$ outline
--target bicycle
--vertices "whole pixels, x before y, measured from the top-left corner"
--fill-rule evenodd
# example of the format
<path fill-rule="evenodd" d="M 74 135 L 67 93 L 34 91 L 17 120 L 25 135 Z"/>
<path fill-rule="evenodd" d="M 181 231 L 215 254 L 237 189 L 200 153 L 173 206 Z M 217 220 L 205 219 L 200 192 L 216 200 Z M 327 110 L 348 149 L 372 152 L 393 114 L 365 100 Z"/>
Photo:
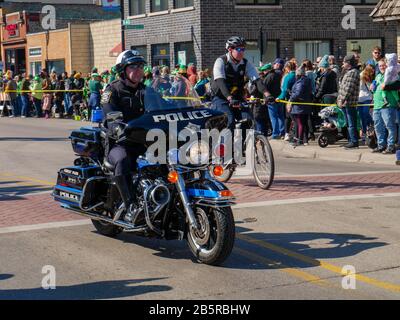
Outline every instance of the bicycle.
<path fill-rule="evenodd" d="M 253 175 L 259 187 L 265 190 L 269 189 L 274 180 L 275 170 L 275 165 L 273 152 L 271 146 L 267 137 L 263 134 L 254 130 L 255 124 L 252 119 L 244 119 L 236 121 L 235 126 L 235 133 L 234 141 L 241 140 L 243 153 L 245 156 L 245 151 L 244 149 L 248 144 L 252 138 L 252 134 L 250 131 L 243 140 L 242 130 L 252 129 L 254 133 L 254 139 L 253 139 L 251 156 L 252 170 Z M 219 181 L 225 183 L 229 181 L 235 172 L 237 167 L 241 165 L 235 162 L 235 157 L 232 157 L 227 163 L 223 165 L 224 171 L 222 175 L 218 176 L 214 176 L 213 172 L 214 168 L 214 164 L 210 166 L 210 173 Z M 252 99 L 246 103 L 241 103 L 240 111 L 246 108 L 251 108 L 255 104 L 263 101 L 259 99 Z"/>

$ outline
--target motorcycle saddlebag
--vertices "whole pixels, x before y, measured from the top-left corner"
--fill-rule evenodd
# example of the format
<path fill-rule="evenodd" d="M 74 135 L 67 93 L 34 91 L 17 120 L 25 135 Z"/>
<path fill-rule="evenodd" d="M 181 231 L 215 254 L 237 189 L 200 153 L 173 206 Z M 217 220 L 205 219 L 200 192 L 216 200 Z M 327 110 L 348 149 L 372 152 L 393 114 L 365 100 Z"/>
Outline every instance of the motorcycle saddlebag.
<path fill-rule="evenodd" d="M 101 129 L 99 128 L 84 127 L 80 129 L 72 131 L 72 132 L 69 138 L 71 141 L 72 147 L 75 153 L 80 156 L 93 158 L 97 159 L 101 157 L 102 151 L 102 147 L 100 135 Z"/>
<path fill-rule="evenodd" d="M 86 167 L 70 167 L 61 169 L 58 173 L 57 184 L 53 190 L 53 196 L 56 201 L 77 207 L 78 207 L 82 196 L 82 192 L 87 180 L 94 177 L 100 177 L 104 175 L 100 167 L 96 166 L 88 166 Z"/>

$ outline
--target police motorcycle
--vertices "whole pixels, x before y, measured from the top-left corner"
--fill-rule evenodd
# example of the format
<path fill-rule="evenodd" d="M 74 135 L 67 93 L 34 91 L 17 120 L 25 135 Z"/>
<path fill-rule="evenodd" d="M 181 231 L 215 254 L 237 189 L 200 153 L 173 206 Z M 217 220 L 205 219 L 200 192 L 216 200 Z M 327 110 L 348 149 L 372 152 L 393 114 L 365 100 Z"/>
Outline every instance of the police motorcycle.
<path fill-rule="evenodd" d="M 204 108 L 199 98 L 187 80 L 182 80 L 185 87 L 185 93 L 179 96 L 160 94 L 155 87 L 147 87 L 145 97 L 145 112 L 142 116 L 127 123 L 122 123 L 122 114 L 118 112 L 108 114 L 108 121 L 117 123 L 117 143 L 135 143 L 143 144 L 148 148 L 154 145 L 154 141 L 148 141 L 148 133 L 156 127 L 159 134 L 165 133 L 167 143 L 165 163 L 155 160 L 148 152 L 137 159 L 137 170 L 132 176 L 133 191 L 135 200 L 131 210 L 125 210 L 123 202 L 116 186 L 112 183 L 113 167 L 105 158 L 107 144 L 110 140 L 110 132 L 99 123 L 99 127 L 84 127 L 71 133 L 70 139 L 77 158 L 72 166 L 59 170 L 56 185 L 53 190 L 53 198 L 64 208 L 91 219 L 94 226 L 100 234 L 113 237 L 122 232 L 133 233 L 147 237 L 155 237 L 168 240 L 186 240 L 191 251 L 198 262 L 213 265 L 220 265 L 227 259 L 233 248 L 235 236 L 235 225 L 231 207 L 235 199 L 231 191 L 223 184 L 211 176 L 208 168 L 210 160 L 215 154 L 207 141 L 198 139 L 194 142 L 184 142 L 178 139 L 177 148 L 172 148 L 169 139 L 174 133 L 189 132 L 192 136 L 199 136 L 200 129 L 212 129 L 223 130 L 228 123 L 224 114 Z M 215 166 L 215 175 L 222 174 L 222 167 Z M 157 156 L 163 153 L 160 148 Z"/>

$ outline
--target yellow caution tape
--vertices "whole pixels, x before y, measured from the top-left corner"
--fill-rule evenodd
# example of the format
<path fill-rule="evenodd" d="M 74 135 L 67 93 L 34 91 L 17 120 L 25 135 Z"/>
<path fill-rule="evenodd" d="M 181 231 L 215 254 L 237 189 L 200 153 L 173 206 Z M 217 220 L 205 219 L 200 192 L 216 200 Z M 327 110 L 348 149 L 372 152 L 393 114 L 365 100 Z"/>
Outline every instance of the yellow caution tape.
<path fill-rule="evenodd" d="M 188 100 L 197 101 L 201 102 L 201 99 L 193 97 L 177 97 L 167 96 L 163 96 L 163 99 L 168 100 Z"/>
<path fill-rule="evenodd" d="M 312 103 L 306 103 L 296 102 L 292 102 L 285 100 L 279 100 L 279 99 L 275 101 L 277 102 L 286 104 L 301 105 L 311 106 L 322 107 L 326 107 L 339 106 L 336 104 L 330 104 Z M 369 106 L 374 106 L 374 104 L 359 104 L 354 107 Z"/>

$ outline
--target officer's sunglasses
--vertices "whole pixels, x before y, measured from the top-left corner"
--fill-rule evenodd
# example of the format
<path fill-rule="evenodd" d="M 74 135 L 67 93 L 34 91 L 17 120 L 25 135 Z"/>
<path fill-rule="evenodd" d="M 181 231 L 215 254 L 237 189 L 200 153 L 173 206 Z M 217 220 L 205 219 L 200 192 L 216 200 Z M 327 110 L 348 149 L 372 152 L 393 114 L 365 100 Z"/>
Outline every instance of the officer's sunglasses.
<path fill-rule="evenodd" d="M 243 52 L 245 52 L 246 48 L 242 47 L 238 47 L 233 50 L 235 50 L 240 53 Z"/>

